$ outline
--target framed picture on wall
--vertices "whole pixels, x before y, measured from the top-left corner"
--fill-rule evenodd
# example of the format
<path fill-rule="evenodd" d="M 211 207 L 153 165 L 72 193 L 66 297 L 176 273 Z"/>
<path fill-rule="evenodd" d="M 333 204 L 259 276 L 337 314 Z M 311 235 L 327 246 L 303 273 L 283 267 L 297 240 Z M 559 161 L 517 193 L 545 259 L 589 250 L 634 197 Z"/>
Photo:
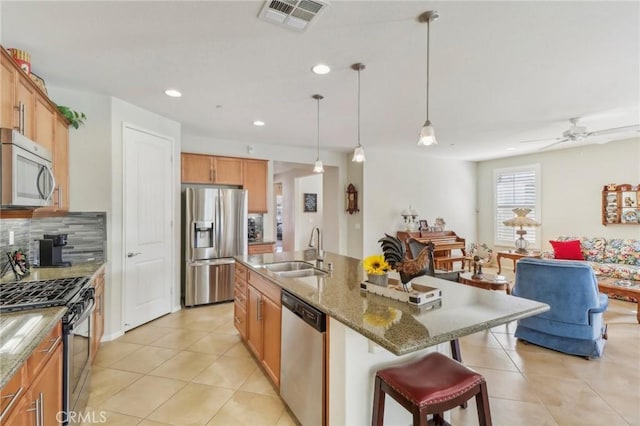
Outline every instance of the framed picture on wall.
<path fill-rule="evenodd" d="M 317 194 L 315 193 L 304 193 L 304 206 L 303 211 L 306 212 L 317 212 Z"/>

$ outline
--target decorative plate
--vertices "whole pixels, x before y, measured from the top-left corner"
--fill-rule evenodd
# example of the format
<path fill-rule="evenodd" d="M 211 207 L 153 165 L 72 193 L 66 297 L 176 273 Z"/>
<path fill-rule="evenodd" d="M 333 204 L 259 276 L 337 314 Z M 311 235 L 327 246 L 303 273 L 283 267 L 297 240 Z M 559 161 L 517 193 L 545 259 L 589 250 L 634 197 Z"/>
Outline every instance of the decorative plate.
<path fill-rule="evenodd" d="M 622 216 L 622 221 L 625 223 L 638 223 L 638 215 L 636 211 L 634 210 L 633 210 L 625 212 Z"/>

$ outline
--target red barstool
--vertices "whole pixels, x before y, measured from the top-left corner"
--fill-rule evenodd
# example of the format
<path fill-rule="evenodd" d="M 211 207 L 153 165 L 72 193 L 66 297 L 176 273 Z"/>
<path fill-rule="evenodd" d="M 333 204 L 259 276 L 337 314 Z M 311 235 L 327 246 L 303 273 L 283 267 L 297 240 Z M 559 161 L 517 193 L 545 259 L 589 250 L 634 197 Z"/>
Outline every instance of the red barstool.
<path fill-rule="evenodd" d="M 444 411 L 452 409 L 475 396 L 480 426 L 492 426 L 486 381 L 483 376 L 458 362 L 438 352 L 428 354 L 419 360 L 381 370 L 376 373 L 372 420 L 372 426 L 379 426 L 383 425 L 385 398 L 385 394 L 389 395 L 413 414 L 413 426 L 427 426 L 427 414 L 433 414 L 435 423 L 442 424 Z"/>

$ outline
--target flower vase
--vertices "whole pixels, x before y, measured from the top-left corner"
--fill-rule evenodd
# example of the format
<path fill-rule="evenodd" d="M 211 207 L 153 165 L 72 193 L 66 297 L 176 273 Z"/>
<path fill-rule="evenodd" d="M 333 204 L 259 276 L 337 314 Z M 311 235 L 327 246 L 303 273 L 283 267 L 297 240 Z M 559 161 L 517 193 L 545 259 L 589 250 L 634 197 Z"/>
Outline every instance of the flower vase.
<path fill-rule="evenodd" d="M 388 273 L 383 273 L 385 274 L 368 274 L 368 278 L 367 280 L 369 283 L 381 286 L 386 287 L 388 283 Z"/>

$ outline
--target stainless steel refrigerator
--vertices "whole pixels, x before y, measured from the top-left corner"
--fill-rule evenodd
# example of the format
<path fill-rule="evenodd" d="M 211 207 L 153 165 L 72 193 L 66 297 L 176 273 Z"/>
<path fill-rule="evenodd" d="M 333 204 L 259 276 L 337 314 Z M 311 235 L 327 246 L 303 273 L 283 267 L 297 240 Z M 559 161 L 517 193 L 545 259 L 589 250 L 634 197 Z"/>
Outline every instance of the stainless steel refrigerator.
<path fill-rule="evenodd" d="M 246 254 L 248 241 L 247 222 L 248 197 L 246 190 L 205 187 L 186 187 L 183 192 L 182 222 L 184 231 L 182 244 L 184 256 L 184 263 L 182 279 L 183 302 L 186 307 L 223 301 L 233 300 L 234 260 L 232 256 Z"/>

